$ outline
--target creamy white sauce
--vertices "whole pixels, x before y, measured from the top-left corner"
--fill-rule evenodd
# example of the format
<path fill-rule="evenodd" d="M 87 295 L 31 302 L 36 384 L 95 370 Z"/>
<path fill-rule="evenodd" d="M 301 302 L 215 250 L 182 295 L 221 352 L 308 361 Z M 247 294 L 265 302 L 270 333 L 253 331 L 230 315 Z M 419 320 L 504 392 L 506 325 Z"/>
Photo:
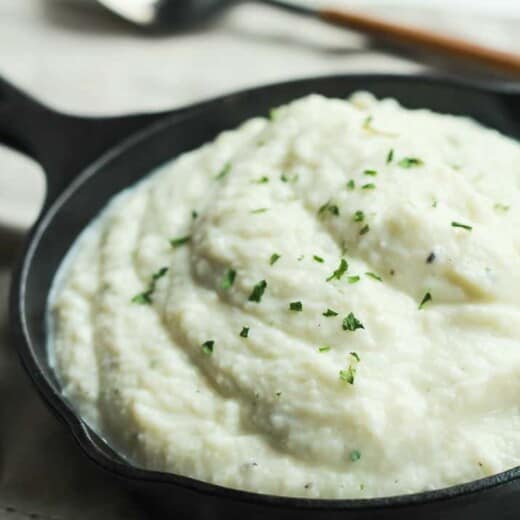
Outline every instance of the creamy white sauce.
<path fill-rule="evenodd" d="M 393 495 L 443 487 L 500 472 L 520 464 L 520 145 L 467 119 L 402 108 L 393 100 L 378 101 L 368 94 L 358 94 L 348 102 L 313 95 L 276 110 L 271 120 L 257 118 L 168 164 L 135 187 L 120 194 L 79 240 L 64 266 L 52 299 L 54 332 L 51 346 L 64 392 L 79 412 L 121 452 L 140 466 L 182 474 L 231 487 L 282 495 L 331 498 Z M 156 281 L 149 305 L 130 301 L 148 288 L 153 274 L 165 266 L 169 270 Z M 264 279 L 267 284 L 260 302 L 248 301 L 255 286 Z M 365 327 L 346 331 L 341 323 L 351 313 Z M 349 271 L 327 282 L 344 257 Z M 221 288 L 230 268 L 237 273 L 232 286 Z M 190 236 L 189 242 L 173 248 L 169 239 Z M 290 302 L 301 302 L 302 311 L 290 310 Z M 201 345 L 213 340 L 213 353 Z M 432 298 L 418 309 L 427 292 Z M 329 308 L 339 315 L 323 316 Z M 239 334 L 248 326 L 248 338 Z"/>

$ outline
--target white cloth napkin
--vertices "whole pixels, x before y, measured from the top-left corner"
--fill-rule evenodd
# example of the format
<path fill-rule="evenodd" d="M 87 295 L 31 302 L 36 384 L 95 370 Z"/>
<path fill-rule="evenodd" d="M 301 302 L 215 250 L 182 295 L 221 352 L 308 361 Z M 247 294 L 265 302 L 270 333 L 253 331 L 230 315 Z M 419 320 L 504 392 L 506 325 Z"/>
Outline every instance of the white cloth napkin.
<path fill-rule="evenodd" d="M 371 46 L 363 36 L 261 5 L 243 4 L 226 11 L 220 19 L 210 26 L 169 36 L 151 37 L 133 29 L 85 0 L 0 0 L 0 73 L 42 100 L 61 110 L 86 114 L 112 114 L 174 107 L 240 88 L 292 78 L 343 72 L 390 72 L 413 73 L 428 68 L 424 55 L 399 56 Z M 76 446 L 68 431 L 51 415 L 30 386 L 6 340 L 6 288 L 14 246 L 0 230 L 0 518 L 10 520 L 33 518 L 58 520 L 117 519 L 145 518 L 145 514 L 136 501 L 110 479 L 92 467 Z M 334 0 L 332 4 L 352 6 L 389 17 L 476 39 L 501 48 L 520 50 L 520 3 L 515 0 L 438 0 L 426 2 L 419 0 Z M 0 224 L 23 231 L 34 218 L 42 198 L 44 183 L 38 165 L 0 146 Z M 446 66 L 445 62 L 434 60 L 438 68 Z"/>

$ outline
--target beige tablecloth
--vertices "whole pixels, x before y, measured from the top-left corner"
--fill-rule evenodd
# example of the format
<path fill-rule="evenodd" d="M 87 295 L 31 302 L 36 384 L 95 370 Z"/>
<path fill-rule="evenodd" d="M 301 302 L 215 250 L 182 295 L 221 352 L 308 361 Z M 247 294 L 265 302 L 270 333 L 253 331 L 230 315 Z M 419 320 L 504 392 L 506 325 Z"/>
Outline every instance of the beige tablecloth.
<path fill-rule="evenodd" d="M 367 71 L 412 73 L 433 65 L 450 69 L 449 63 L 414 54 L 401 56 L 373 46 L 361 36 L 259 5 L 244 4 L 230 10 L 211 26 L 170 36 L 148 37 L 95 8 L 86 0 L 0 0 L 0 73 L 59 109 L 80 113 L 103 114 L 173 107 L 238 88 L 290 78 L 340 72 Z M 43 192 L 43 178 L 34 163 L 0 147 L 0 518 L 10 520 L 33 518 L 66 520 L 147 518 L 145 508 L 87 462 L 64 427 L 50 414 L 33 390 L 10 349 L 6 337 L 6 298 L 9 270 L 23 233 L 36 214 Z M 347 3 L 391 17 L 482 40 L 498 47 L 520 49 L 520 3 L 516 0 L 439 0 L 426 2 L 419 0 L 352 0 Z M 18 229 L 15 234 L 2 231 L 2 223 Z"/>

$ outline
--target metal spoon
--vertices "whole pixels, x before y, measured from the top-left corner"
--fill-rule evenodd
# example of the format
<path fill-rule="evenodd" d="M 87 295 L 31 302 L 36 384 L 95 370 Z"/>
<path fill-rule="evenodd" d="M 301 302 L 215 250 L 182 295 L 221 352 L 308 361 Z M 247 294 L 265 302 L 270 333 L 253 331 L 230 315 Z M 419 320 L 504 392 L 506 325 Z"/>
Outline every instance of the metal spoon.
<path fill-rule="evenodd" d="M 520 54 L 501 51 L 478 45 L 466 40 L 444 35 L 428 30 L 390 22 L 364 14 L 331 8 L 314 8 L 282 0 L 257 0 L 265 3 L 298 13 L 316 17 L 333 24 L 350 28 L 370 35 L 377 38 L 389 40 L 395 44 L 406 45 L 413 48 L 421 48 L 469 62 L 475 63 L 516 76 L 520 76 Z M 166 28 L 192 25 L 206 20 L 220 11 L 233 4 L 236 0 L 98 0 L 98 2 L 127 20 L 137 25 L 148 28 Z"/>
<path fill-rule="evenodd" d="M 232 0 L 98 0 L 98 2 L 113 12 L 134 24 L 144 27 L 154 28 L 163 27 L 161 28 L 176 27 L 201 22 L 236 2 Z M 271 4 L 285 9 L 303 14 L 314 15 L 314 10 L 306 7 L 278 0 L 259 0 L 265 3 Z"/>

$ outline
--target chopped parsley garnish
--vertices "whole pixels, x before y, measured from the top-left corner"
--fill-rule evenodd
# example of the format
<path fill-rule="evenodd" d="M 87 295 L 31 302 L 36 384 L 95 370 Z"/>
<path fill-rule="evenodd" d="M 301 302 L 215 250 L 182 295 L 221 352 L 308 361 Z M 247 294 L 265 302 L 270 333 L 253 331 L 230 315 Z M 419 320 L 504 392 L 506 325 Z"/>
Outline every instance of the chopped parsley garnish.
<path fill-rule="evenodd" d="M 240 333 L 240 337 L 247 338 L 249 333 L 249 327 L 246 327 L 244 326 L 241 331 Z"/>
<path fill-rule="evenodd" d="M 355 212 L 353 218 L 354 222 L 360 222 L 364 221 L 365 216 L 363 211 L 359 210 Z"/>
<path fill-rule="evenodd" d="M 253 289 L 248 299 L 248 301 L 256 302 L 258 303 L 260 302 L 265 290 L 267 286 L 267 282 L 264 280 L 262 280 L 256 284 Z"/>
<path fill-rule="evenodd" d="M 354 384 L 355 376 L 355 369 L 350 366 L 345 370 L 340 370 L 339 375 L 340 379 L 343 381 L 352 385 Z"/>
<path fill-rule="evenodd" d="M 410 168 L 422 166 L 424 163 L 421 159 L 414 157 L 405 157 L 398 162 L 398 165 L 403 168 Z"/>
<path fill-rule="evenodd" d="M 213 353 L 214 349 L 214 343 L 216 343 L 212 340 L 208 340 L 201 345 L 201 349 L 203 353 L 207 355 L 211 355 Z"/>
<path fill-rule="evenodd" d="M 363 171 L 364 175 L 372 176 L 376 176 L 377 175 L 377 171 L 372 169 L 367 169 Z"/>
<path fill-rule="evenodd" d="M 145 292 L 138 294 L 132 298 L 131 302 L 143 305 L 146 304 L 151 304 L 152 300 L 151 295 L 147 292 L 149 291 L 145 291 Z"/>
<path fill-rule="evenodd" d="M 337 205 L 336 204 L 332 204 L 330 200 L 328 202 L 321 206 L 318 211 L 318 215 L 323 215 L 327 213 L 329 213 L 335 216 L 339 216 L 339 209 Z"/>
<path fill-rule="evenodd" d="M 358 282 L 359 280 L 360 282 L 360 276 L 356 275 L 352 276 L 347 277 L 348 283 L 353 284 Z"/>
<path fill-rule="evenodd" d="M 358 329 L 364 329 L 364 327 L 362 323 L 355 316 L 351 311 L 344 319 L 342 323 L 342 326 L 343 330 L 348 331 L 354 331 Z"/>
<path fill-rule="evenodd" d="M 426 263 L 430 264 L 434 262 L 436 257 L 435 253 L 432 251 L 428 256 L 426 259 Z"/>
<path fill-rule="evenodd" d="M 433 199 L 432 203 L 432 207 L 435 208 L 437 207 L 438 203 L 439 202 L 435 199 Z"/>
<path fill-rule="evenodd" d="M 370 228 L 368 224 L 366 224 L 360 229 L 359 234 L 359 235 L 363 235 L 369 232 Z"/>
<path fill-rule="evenodd" d="M 329 346 L 323 345 L 325 346 L 320 346 L 318 349 L 319 352 L 322 353 L 327 352 L 331 350 L 331 347 Z"/>
<path fill-rule="evenodd" d="M 346 259 L 342 258 L 338 267 L 326 280 L 326 281 L 330 281 L 334 279 L 340 280 L 339 279 L 345 274 L 348 269 L 348 263 Z"/>
<path fill-rule="evenodd" d="M 381 282 L 383 281 L 381 277 L 378 275 L 372 272 L 365 272 L 365 274 L 366 276 L 378 281 Z"/>
<path fill-rule="evenodd" d="M 191 215 L 193 219 L 195 219 L 199 216 L 198 215 L 197 211 L 193 210 L 192 209 Z"/>
<path fill-rule="evenodd" d="M 361 456 L 361 454 L 359 450 L 354 450 L 350 452 L 350 460 L 353 462 L 360 460 Z"/>
<path fill-rule="evenodd" d="M 508 205 L 503 204 L 499 203 L 495 203 L 497 204 L 494 204 L 494 209 L 497 210 L 507 212 L 510 208 L 510 206 Z"/>
<path fill-rule="evenodd" d="M 228 269 L 224 276 L 223 277 L 220 284 L 220 287 L 225 290 L 230 289 L 233 284 L 235 280 L 236 276 L 236 271 L 232 269 Z"/>
<path fill-rule="evenodd" d="M 324 263 L 324 259 L 321 257 L 317 255 L 313 255 L 313 259 L 317 262 L 320 263 Z"/>
<path fill-rule="evenodd" d="M 376 188 L 376 185 L 372 183 L 368 183 L 361 186 L 361 189 L 366 190 L 371 190 Z"/>
<path fill-rule="evenodd" d="M 280 177 L 281 181 L 287 183 L 293 183 L 297 182 L 298 178 L 299 178 L 298 174 L 293 174 L 293 175 L 289 177 L 287 174 L 283 173 L 282 173 Z"/>
<path fill-rule="evenodd" d="M 373 116 L 367 116 L 364 121 L 363 124 L 363 129 L 367 130 L 371 129 L 371 126 L 370 126 L 373 120 Z"/>
<path fill-rule="evenodd" d="M 423 309 L 423 308 L 427 303 L 432 301 L 432 297 L 430 291 L 426 292 L 419 305 L 419 310 Z"/>
<path fill-rule="evenodd" d="M 269 177 L 265 176 L 263 176 L 258 179 L 254 181 L 253 182 L 257 184 L 264 184 L 269 182 Z"/>
<path fill-rule="evenodd" d="M 225 177 L 230 173 L 232 165 L 231 162 L 227 161 L 220 171 L 216 176 L 215 179 L 219 180 L 224 178 Z"/>
<path fill-rule="evenodd" d="M 394 157 L 394 149 L 390 149 L 386 158 L 386 162 L 387 164 L 391 163 Z"/>
<path fill-rule="evenodd" d="M 158 280 L 164 276 L 168 271 L 168 267 L 163 267 L 152 275 L 150 283 L 145 291 L 133 297 L 131 301 L 133 303 L 142 304 L 151 304 L 153 300 L 152 296 L 156 289 L 156 285 Z"/>
<path fill-rule="evenodd" d="M 281 257 L 281 255 L 276 253 L 273 253 L 270 258 L 269 263 L 270 265 L 274 265 Z"/>
<path fill-rule="evenodd" d="M 351 360 L 347 369 L 340 370 L 339 374 L 339 378 L 343 381 L 349 384 L 353 385 L 354 383 L 356 372 L 356 367 L 360 360 L 360 358 L 357 353 L 351 352 L 350 354 Z"/>
<path fill-rule="evenodd" d="M 326 317 L 334 317 L 338 315 L 339 314 L 335 311 L 329 308 L 322 314 L 322 315 Z"/>
<path fill-rule="evenodd" d="M 251 213 L 254 214 L 258 214 L 263 213 L 269 210 L 267 209 L 269 208 L 257 208 L 259 209 L 252 210 Z"/>
<path fill-rule="evenodd" d="M 191 236 L 187 235 L 189 236 L 177 237 L 179 238 L 170 239 L 170 245 L 174 248 L 180 247 L 181 246 L 187 243 L 191 240 Z"/>
<path fill-rule="evenodd" d="M 452 227 L 461 228 L 470 231 L 472 230 L 472 226 L 453 221 L 451 224 Z"/>
<path fill-rule="evenodd" d="M 349 191 L 353 191 L 355 188 L 355 181 L 352 179 L 347 182 L 346 186 Z"/>
<path fill-rule="evenodd" d="M 272 120 L 276 119 L 276 118 L 279 113 L 279 109 L 277 108 L 271 108 L 269 112 L 269 119 Z"/>
<path fill-rule="evenodd" d="M 295 302 L 290 302 L 289 307 L 290 310 L 293 311 L 297 311 L 299 312 L 303 310 L 303 306 L 301 301 L 293 301 Z"/>

